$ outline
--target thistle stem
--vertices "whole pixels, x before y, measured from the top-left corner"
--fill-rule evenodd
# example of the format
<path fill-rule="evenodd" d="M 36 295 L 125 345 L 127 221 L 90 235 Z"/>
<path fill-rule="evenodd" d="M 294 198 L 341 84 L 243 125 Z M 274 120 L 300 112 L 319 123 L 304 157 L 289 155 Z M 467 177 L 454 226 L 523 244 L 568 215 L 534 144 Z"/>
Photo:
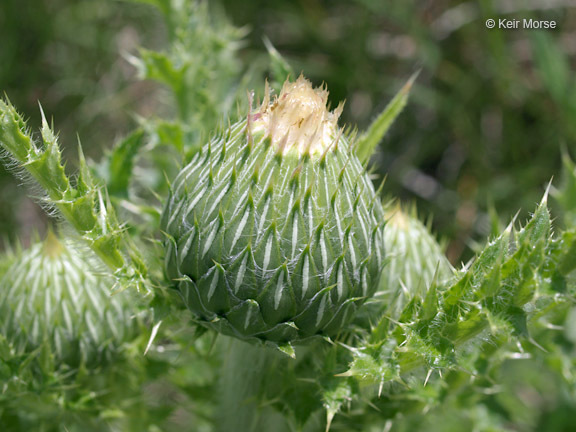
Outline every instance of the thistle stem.
<path fill-rule="evenodd" d="M 113 208 L 106 198 L 106 191 L 96 184 L 80 150 L 80 170 L 74 186 L 73 186 L 61 160 L 61 152 L 56 137 L 42 114 L 43 125 L 41 130 L 42 148 L 37 145 L 27 131 L 26 123 L 9 102 L 0 101 L 0 146 L 16 165 L 24 169 L 47 193 L 45 201 L 58 210 L 65 220 L 69 222 L 93 251 L 114 273 L 116 277 L 131 280 L 142 286 L 145 282 L 144 267 L 137 251 L 130 249 L 129 258 L 122 252 L 122 246 L 131 245 L 117 220 Z"/>
<path fill-rule="evenodd" d="M 222 367 L 220 387 L 220 408 L 217 420 L 217 431 L 223 431 L 239 430 L 249 432 L 254 432 L 264 430 L 283 432 L 289 432 L 290 428 L 283 416 L 272 408 L 271 400 L 269 406 L 262 402 L 270 372 L 276 372 L 281 369 L 283 361 L 291 361 L 278 351 L 265 347 L 257 346 L 229 337 L 224 337 L 224 361 Z"/>

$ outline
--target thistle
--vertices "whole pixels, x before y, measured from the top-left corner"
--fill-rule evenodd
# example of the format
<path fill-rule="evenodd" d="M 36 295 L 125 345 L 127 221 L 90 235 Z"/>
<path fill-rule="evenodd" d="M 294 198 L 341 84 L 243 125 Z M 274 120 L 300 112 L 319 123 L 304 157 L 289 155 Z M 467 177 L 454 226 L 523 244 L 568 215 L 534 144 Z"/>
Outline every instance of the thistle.
<path fill-rule="evenodd" d="M 380 283 L 379 297 L 388 313 L 395 317 L 408 301 L 414 297 L 424 298 L 428 289 L 435 280 L 440 283 L 446 281 L 456 273 L 443 252 L 440 245 L 430 232 L 428 227 L 417 218 L 414 211 L 406 211 L 398 204 L 386 211 L 389 215 L 385 229 L 384 239 L 387 246 L 387 264 L 384 269 Z"/>
<path fill-rule="evenodd" d="M 313 89 L 309 81 L 301 77 L 295 82 L 286 82 L 279 96 L 272 100 L 267 89 L 261 107 L 208 143 L 189 165 L 182 170 L 173 184 L 170 199 L 164 210 L 162 225 L 167 237 L 165 263 L 168 276 L 176 285 L 188 307 L 202 323 L 223 333 L 245 339 L 258 339 L 278 344 L 301 340 L 317 335 L 335 335 L 350 319 L 358 308 L 376 289 L 383 260 L 383 210 L 365 170 L 337 124 L 341 106 L 331 112 L 326 109 L 328 92 L 324 89 Z"/>
<path fill-rule="evenodd" d="M 89 265 L 73 250 L 58 239 L 50 232 L 45 240 L 20 253 L 0 279 L 0 333 L 8 344 L 9 350 L 2 353 L 2 360 L 8 362 L 15 358 L 33 357 L 38 351 L 47 353 L 49 357 L 43 366 L 44 370 L 60 368 L 76 369 L 82 365 L 90 367 L 112 359 L 123 343 L 136 335 L 136 326 L 126 297 L 122 295 L 111 296 L 109 279 L 93 275 Z"/>

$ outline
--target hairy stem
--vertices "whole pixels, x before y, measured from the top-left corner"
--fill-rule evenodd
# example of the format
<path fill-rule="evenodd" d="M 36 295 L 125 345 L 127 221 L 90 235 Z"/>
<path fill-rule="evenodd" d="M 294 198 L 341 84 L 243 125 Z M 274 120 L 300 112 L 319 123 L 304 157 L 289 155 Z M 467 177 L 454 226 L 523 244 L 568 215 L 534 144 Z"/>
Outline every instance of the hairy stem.
<path fill-rule="evenodd" d="M 114 210 L 107 198 L 106 190 L 95 182 L 80 149 L 80 169 L 74 185 L 66 173 L 57 139 L 42 113 L 43 121 L 41 132 L 42 145 L 37 145 L 27 131 L 26 123 L 9 102 L 0 101 L 0 146 L 18 167 L 23 168 L 46 192 L 45 202 L 57 209 L 101 260 L 112 270 L 117 278 L 134 282 L 138 285 L 146 285 L 146 273 L 144 264 L 135 248 L 130 246 L 130 242 L 124 230 L 116 219 Z M 128 248 L 129 252 L 125 253 L 123 248 Z"/>

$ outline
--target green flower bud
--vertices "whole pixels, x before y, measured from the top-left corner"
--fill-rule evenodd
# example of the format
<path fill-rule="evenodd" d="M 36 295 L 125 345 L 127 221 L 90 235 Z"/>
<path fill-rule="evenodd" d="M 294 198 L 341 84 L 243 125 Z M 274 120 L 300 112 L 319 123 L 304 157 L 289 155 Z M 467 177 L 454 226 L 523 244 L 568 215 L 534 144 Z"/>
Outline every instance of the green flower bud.
<path fill-rule="evenodd" d="M 285 84 L 279 96 L 271 101 L 267 90 L 262 106 L 245 120 L 231 126 L 224 134 L 208 143 L 175 180 L 170 198 L 163 215 L 163 229 L 167 235 L 166 272 L 175 283 L 189 309 L 206 325 L 226 334 L 245 339 L 258 339 L 280 344 L 319 335 L 334 335 L 350 320 L 358 306 L 371 296 L 377 287 L 383 259 L 383 210 L 365 170 L 353 152 L 349 142 L 337 125 L 341 107 L 331 112 L 326 109 L 328 92 L 324 89 L 315 89 L 301 76 L 296 82 Z"/>
<path fill-rule="evenodd" d="M 444 281 L 454 275 L 454 270 L 438 243 L 427 227 L 416 216 L 414 211 L 404 211 L 399 205 L 386 211 L 390 216 L 386 224 L 384 237 L 387 248 L 387 264 L 383 270 L 378 298 L 388 314 L 395 317 L 399 314 L 406 303 L 416 295 L 423 299 L 435 277 L 438 282 Z"/>
<path fill-rule="evenodd" d="M 8 362 L 12 358 L 31 355 L 35 352 L 45 353 L 43 369 L 50 373 L 48 363 L 57 368 L 64 366 L 75 370 L 79 365 L 91 366 L 100 365 L 105 361 L 111 359 L 122 343 L 135 337 L 136 327 L 126 295 L 111 295 L 112 280 L 93 274 L 89 265 L 50 232 L 45 240 L 14 256 L 12 264 L 0 278 L 0 334 L 8 344 L 9 349 L 0 353 L 2 360 Z"/>

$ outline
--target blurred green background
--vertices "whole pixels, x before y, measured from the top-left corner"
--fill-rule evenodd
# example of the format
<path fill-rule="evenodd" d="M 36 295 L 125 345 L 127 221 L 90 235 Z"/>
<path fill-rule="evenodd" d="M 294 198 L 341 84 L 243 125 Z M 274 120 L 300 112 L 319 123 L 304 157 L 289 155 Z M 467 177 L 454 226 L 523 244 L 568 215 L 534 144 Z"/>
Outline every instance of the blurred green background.
<path fill-rule="evenodd" d="M 470 257 L 476 241 L 483 241 L 499 222 L 506 223 L 520 210 L 519 220 L 523 221 L 541 198 L 549 179 L 560 176 L 561 149 L 574 147 L 576 140 L 576 83 L 573 74 L 576 57 L 576 6 L 570 1 L 525 2 L 515 1 L 387 1 L 355 0 L 243 1 L 210 2 L 210 7 L 221 8 L 235 25 L 250 29 L 240 54 L 245 69 L 263 62 L 265 36 L 291 64 L 317 84 L 327 83 L 333 105 L 346 99 L 342 122 L 364 129 L 415 71 L 420 70 L 409 104 L 382 143 L 372 162 L 377 176 L 387 176 L 385 195 L 417 202 L 422 217 L 433 215 L 433 226 L 448 242 L 448 255 L 455 264 Z M 160 19 L 148 5 L 108 0 L 2 0 L 0 7 L 0 88 L 28 118 L 32 127 L 39 125 L 38 100 L 59 131 L 72 163 L 79 136 L 88 155 L 94 158 L 134 126 L 133 113 L 146 117 L 167 109 L 160 86 L 139 80 L 125 56 L 137 54 L 137 46 L 159 49 L 167 38 Z M 0 238 L 25 238 L 35 229 L 43 230 L 47 222 L 38 207 L 25 197 L 26 192 L 10 174 L 0 167 Z M 485 28 L 486 18 L 531 18 L 556 20 L 557 30 L 502 30 Z M 490 208 L 498 209 L 496 218 Z"/>

